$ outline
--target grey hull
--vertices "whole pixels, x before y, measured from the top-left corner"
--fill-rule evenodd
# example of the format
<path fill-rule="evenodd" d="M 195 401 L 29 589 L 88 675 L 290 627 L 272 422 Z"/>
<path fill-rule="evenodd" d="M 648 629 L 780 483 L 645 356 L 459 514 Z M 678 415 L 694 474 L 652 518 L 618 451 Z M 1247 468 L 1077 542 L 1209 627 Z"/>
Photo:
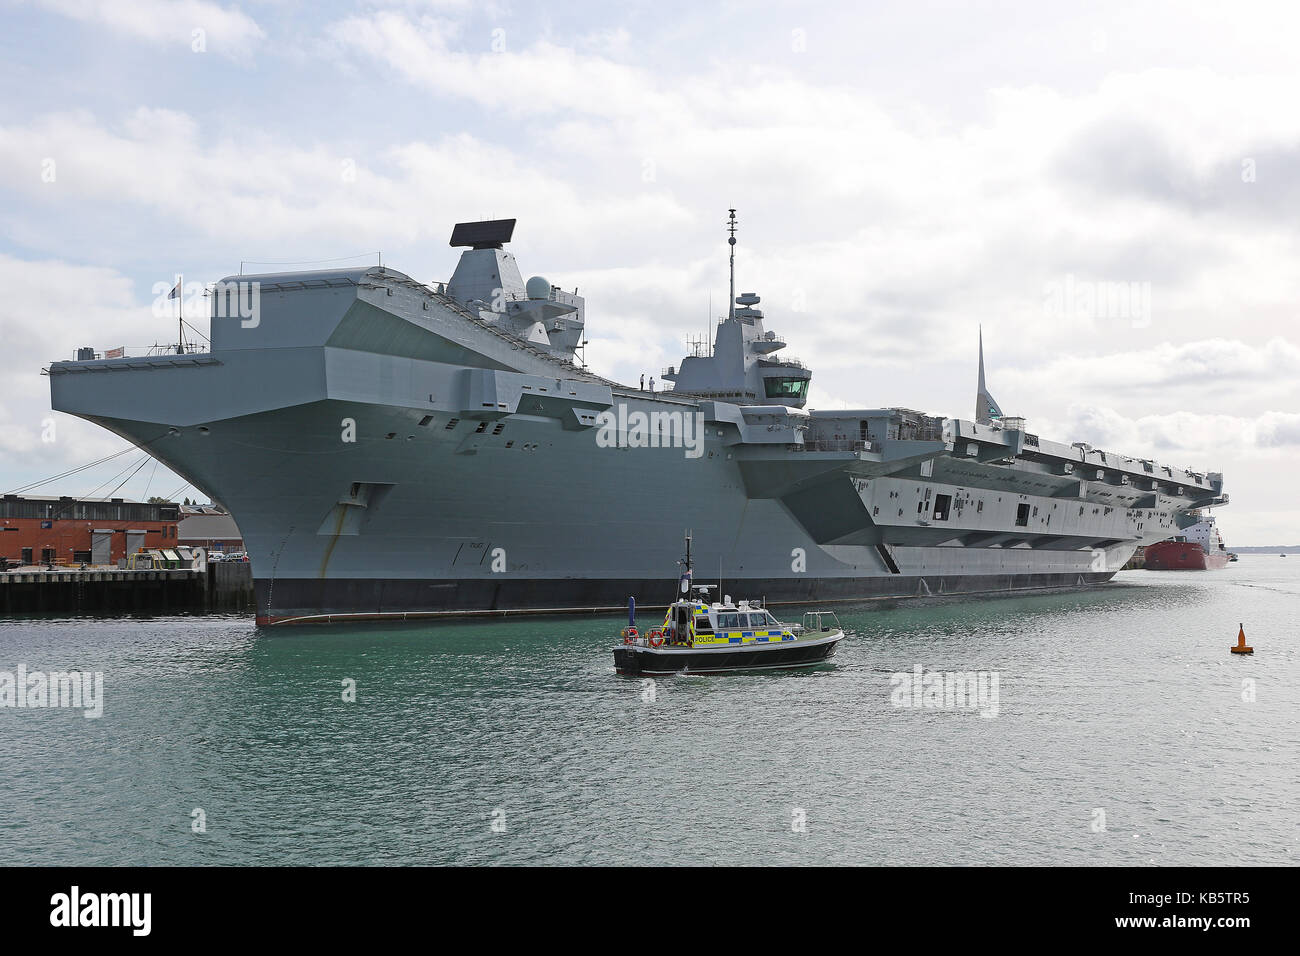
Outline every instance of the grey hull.
<path fill-rule="evenodd" d="M 552 613 L 618 612 L 626 609 L 628 596 L 635 597 L 640 608 L 664 607 L 674 598 L 673 582 L 660 579 L 592 579 L 516 579 L 497 581 L 334 579 L 328 581 L 292 579 L 255 581 L 258 608 L 271 607 L 273 591 L 275 615 L 258 617 L 263 624 L 342 622 L 346 620 Z M 763 599 L 768 605 L 890 600 L 963 595 L 969 596 L 1051 589 L 1073 589 L 1107 582 L 1116 572 L 1087 572 L 1070 574 L 892 576 L 888 577 L 792 579 L 761 578 L 736 580 L 725 585 L 737 595 Z"/>

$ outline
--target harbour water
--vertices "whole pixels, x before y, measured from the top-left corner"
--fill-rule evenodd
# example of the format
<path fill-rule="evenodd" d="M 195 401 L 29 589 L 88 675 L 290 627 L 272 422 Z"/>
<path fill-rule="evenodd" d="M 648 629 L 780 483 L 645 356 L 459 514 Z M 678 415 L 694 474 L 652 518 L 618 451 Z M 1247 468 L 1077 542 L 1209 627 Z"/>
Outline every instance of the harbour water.
<path fill-rule="evenodd" d="M 103 672 L 103 717 L 88 719 L 74 709 L 0 707 L 0 854 L 9 864 L 431 864 L 782 863 L 1187 865 L 1292 863 L 1296 856 L 1300 759 L 1300 661 L 1296 647 L 1300 556 L 1243 555 L 1240 562 L 1213 573 L 1125 571 L 1110 585 L 1083 592 L 836 608 L 848 635 L 833 663 L 813 672 L 639 681 L 614 675 L 610 650 L 622 622 L 616 617 L 544 618 L 259 631 L 244 616 L 0 620 L 0 670 Z M 902 692 L 919 666 L 923 672 L 978 672 L 998 687 L 995 707 L 947 709 Z M 1229 655 L 1240 621 L 1255 655 Z"/>

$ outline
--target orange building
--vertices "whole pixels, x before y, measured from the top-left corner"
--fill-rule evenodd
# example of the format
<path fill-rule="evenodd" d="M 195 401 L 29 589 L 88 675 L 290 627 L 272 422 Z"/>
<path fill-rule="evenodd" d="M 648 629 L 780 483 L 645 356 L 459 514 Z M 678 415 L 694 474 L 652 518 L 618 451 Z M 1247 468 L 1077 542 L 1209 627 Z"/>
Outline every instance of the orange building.
<path fill-rule="evenodd" d="M 0 500 L 0 558 L 6 558 L 9 565 L 111 565 L 142 548 L 167 548 L 178 544 L 179 505 L 173 502 L 147 503 L 120 499 L 79 499 L 68 497 L 26 497 L 6 494 Z"/>

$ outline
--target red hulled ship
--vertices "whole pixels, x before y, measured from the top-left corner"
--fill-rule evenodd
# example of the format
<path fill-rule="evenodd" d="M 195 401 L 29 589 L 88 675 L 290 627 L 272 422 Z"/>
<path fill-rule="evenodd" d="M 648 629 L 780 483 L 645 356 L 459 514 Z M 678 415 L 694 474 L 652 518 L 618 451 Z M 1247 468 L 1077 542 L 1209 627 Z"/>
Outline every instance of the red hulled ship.
<path fill-rule="evenodd" d="M 1201 520 L 1185 529 L 1183 533 L 1168 540 L 1150 545 L 1145 548 L 1145 568 L 1151 570 L 1204 570 L 1221 569 L 1229 563 L 1230 557 L 1212 516 L 1204 516 Z"/>

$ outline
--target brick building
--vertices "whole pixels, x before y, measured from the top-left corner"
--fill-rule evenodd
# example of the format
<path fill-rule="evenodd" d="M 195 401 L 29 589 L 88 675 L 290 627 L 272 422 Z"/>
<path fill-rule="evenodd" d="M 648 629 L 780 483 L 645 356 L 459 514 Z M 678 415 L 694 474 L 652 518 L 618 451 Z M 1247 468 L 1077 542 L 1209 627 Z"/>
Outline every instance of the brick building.
<path fill-rule="evenodd" d="M 110 565 L 142 548 L 164 548 L 177 546 L 180 506 L 174 502 L 146 503 L 120 499 L 79 499 L 68 497 L 29 497 L 6 495 L 0 498 L 0 555 L 12 565 L 74 565 L 81 564 Z"/>

